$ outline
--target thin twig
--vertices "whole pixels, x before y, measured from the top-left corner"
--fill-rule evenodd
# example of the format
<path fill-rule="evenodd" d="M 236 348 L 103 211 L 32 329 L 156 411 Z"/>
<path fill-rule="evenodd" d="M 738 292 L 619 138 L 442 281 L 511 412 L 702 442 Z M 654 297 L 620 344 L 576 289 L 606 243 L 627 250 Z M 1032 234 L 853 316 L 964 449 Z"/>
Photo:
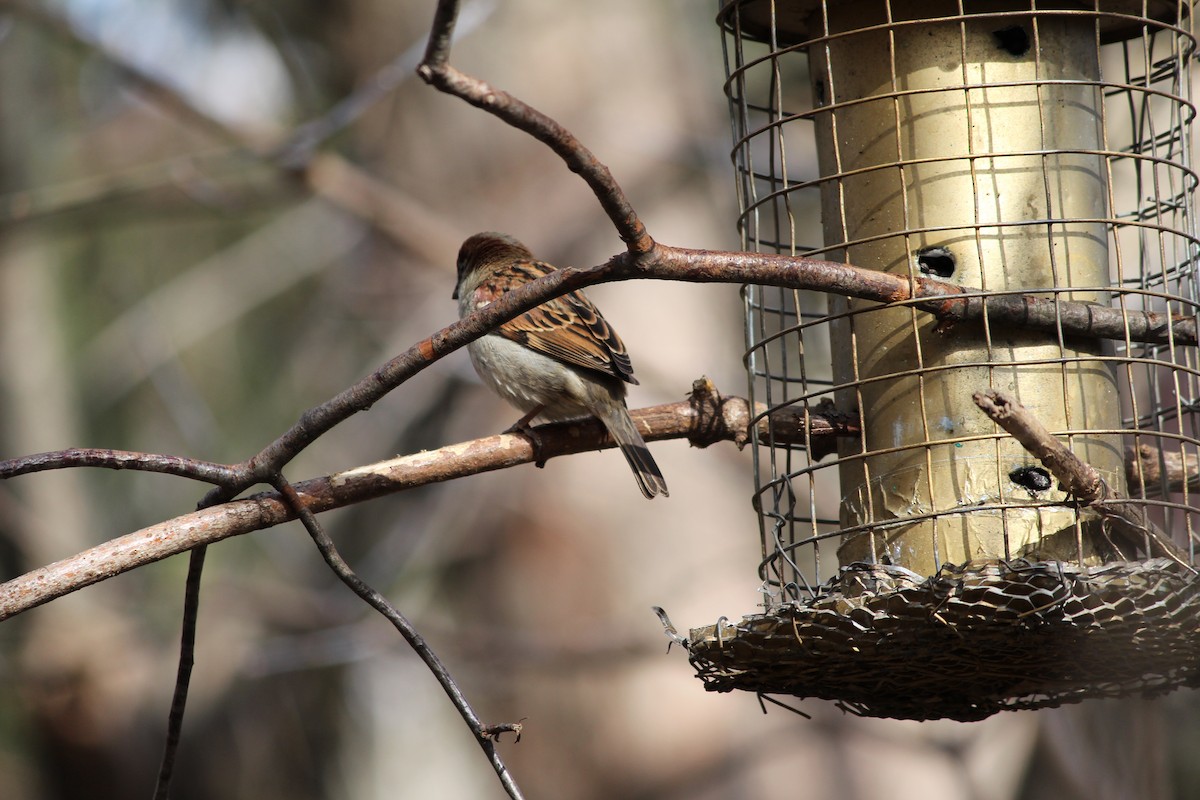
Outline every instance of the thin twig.
<path fill-rule="evenodd" d="M 410 621 L 383 596 L 359 577 L 340 554 L 331 538 L 327 535 L 306 502 L 297 491 L 280 473 L 270 481 L 307 530 L 324 559 L 340 580 L 391 623 L 427 666 L 475 736 L 509 796 L 518 800 L 522 795 L 512 776 L 501 759 L 495 747 L 497 727 L 484 724 L 475 712 L 445 666 Z M 517 730 L 519 739 L 520 723 L 512 723 L 502 727 L 506 730 Z"/>
<path fill-rule="evenodd" d="M 1007 393 L 994 390 L 975 392 L 972 398 L 976 404 L 990 419 L 1015 438 L 1021 446 L 1042 463 L 1059 482 L 1061 489 L 1085 506 L 1094 504 L 1105 497 L 1104 481 L 1096 469 L 1079 458 L 1045 428 L 1036 416 Z"/>
<path fill-rule="evenodd" d="M 186 706 L 190 690 L 190 681 L 193 669 L 202 580 L 207 552 L 207 543 L 201 543 L 190 550 L 188 571 L 186 580 L 181 629 L 181 642 L 176 677 L 174 683 L 163 752 L 156 781 L 154 800 L 168 800 L 184 724 Z M 219 485 L 209 492 L 196 509 L 201 511 L 229 500 L 235 495 Z"/>
<path fill-rule="evenodd" d="M 571 171 L 579 174 L 592 190 L 630 252 L 634 256 L 650 252 L 654 243 L 626 196 L 607 168 L 573 134 L 551 118 L 505 92 L 494 88 L 485 82 L 460 72 L 448 64 L 454 28 L 458 17 L 458 0 L 439 0 L 424 60 L 417 71 L 421 78 L 441 91 L 456 96 L 536 138 L 560 156 Z"/>
<path fill-rule="evenodd" d="M 177 456 L 98 448 L 73 448 L 65 450 L 48 452 L 0 461 L 0 480 L 42 471 L 67 468 L 90 467 L 117 470 L 129 470 L 167 474 L 218 485 L 233 479 L 235 475 L 233 468 L 226 465 Z"/>
<path fill-rule="evenodd" d="M 164 800 L 168 798 L 181 736 L 194 661 L 196 632 L 198 620 L 200 586 L 206 554 L 207 546 L 201 545 L 191 551 L 186 582 L 179 659 L 168 719 L 167 732 L 154 794 L 154 800 Z"/>
<path fill-rule="evenodd" d="M 1152 555 L 1169 557 L 1196 574 L 1185 553 L 1146 518 L 1141 506 L 1124 498 L 1107 484 L 1096 469 L 1082 460 L 1051 434 L 1031 412 L 1009 394 L 994 390 L 987 390 L 973 394 L 974 403 L 994 422 L 1011 435 L 1053 474 L 1063 490 L 1083 506 L 1091 507 L 1113 526 L 1123 539 L 1134 544 L 1145 542 Z"/>

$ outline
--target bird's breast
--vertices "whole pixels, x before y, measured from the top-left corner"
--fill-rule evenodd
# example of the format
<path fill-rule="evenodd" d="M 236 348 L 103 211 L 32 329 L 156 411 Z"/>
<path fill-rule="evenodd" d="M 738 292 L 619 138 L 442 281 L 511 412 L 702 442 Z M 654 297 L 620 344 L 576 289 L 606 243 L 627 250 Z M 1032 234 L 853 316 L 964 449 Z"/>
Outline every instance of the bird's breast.
<path fill-rule="evenodd" d="M 468 345 L 469 354 L 476 371 L 487 385 L 508 402 L 526 413 L 541 405 L 544 409 L 541 416 L 549 420 L 559 420 L 588 415 L 590 388 L 576 371 L 556 360 L 496 334 L 489 334 Z"/>

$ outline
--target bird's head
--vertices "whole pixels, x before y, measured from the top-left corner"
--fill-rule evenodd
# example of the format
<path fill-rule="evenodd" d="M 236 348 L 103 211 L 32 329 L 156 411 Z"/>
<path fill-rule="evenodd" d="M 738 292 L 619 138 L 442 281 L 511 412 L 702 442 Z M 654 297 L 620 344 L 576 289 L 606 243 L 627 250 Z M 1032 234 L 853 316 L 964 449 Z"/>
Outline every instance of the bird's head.
<path fill-rule="evenodd" d="M 533 261 L 532 252 L 522 243 L 513 237 L 506 234 L 495 232 L 483 232 L 473 235 L 464 241 L 460 248 L 457 260 L 457 285 L 452 299 L 458 299 L 459 293 L 467 286 L 477 284 L 489 271 L 497 266 L 518 261 Z"/>

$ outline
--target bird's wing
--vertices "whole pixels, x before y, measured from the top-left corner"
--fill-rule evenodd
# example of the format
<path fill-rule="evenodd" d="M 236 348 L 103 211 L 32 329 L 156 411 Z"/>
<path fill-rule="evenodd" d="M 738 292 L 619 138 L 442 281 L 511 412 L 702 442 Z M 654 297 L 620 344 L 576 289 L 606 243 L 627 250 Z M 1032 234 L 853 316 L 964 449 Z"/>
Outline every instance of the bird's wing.
<path fill-rule="evenodd" d="M 565 363 L 610 375 L 632 384 L 637 384 L 629 356 L 620 337 L 592 302 L 580 292 L 573 292 L 547 302 L 503 324 L 496 332 L 507 338 Z M 535 279 L 555 268 L 543 262 L 525 262 L 513 267 L 522 271 L 523 282 Z"/>

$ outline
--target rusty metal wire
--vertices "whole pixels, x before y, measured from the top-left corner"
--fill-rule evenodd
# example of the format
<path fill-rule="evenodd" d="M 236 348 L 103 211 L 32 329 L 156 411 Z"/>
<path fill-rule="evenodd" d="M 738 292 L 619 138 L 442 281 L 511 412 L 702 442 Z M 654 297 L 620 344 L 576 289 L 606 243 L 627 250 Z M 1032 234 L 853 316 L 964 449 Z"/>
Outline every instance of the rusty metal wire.
<path fill-rule="evenodd" d="M 837 255 L 874 241 L 898 237 L 911 245 L 923 237 L 954 231 L 1063 231 L 1067 225 L 1102 225 L 1109 244 L 1111 286 L 1037 286 L 1042 296 L 1093 297 L 1107 292 L 1116 307 L 1196 313 L 1194 258 L 1197 245 L 1191 199 L 1198 178 L 1189 166 L 1187 128 L 1195 111 L 1189 101 L 1187 64 L 1196 41 L 1178 24 L 1120 10 L 1018 9 L 977 14 L 963 12 L 900 20 L 888 3 L 889 23 L 795 39 L 794 32 L 756 30 L 757 38 L 745 35 L 743 11 L 756 11 L 756 21 L 785 18 L 789 3 L 722 3 L 734 139 L 742 213 L 739 223 L 747 249 Z M 1041 147 L 1015 152 L 986 151 L 908 158 L 820 174 L 813 154 L 817 115 L 838 115 L 859 104 L 900 101 L 918 94 L 958 95 L 968 112 L 983 89 L 1022 86 L 1036 88 L 1065 83 L 1094 88 L 1103 98 L 1098 110 L 1104 145 L 1096 148 Z M 1114 38 L 1113 31 L 1145 26 L 1146 36 L 1115 41 L 1102 48 L 1099 80 L 949 81 L 935 88 L 886 88 L 868 97 L 821 103 L 813 94 L 807 54 L 834 41 L 875 29 L 891 36 L 904 27 L 938 24 L 1026 25 L 1034 36 L 1055 17 L 1093 25 L 1097 41 Z M 903 209 L 907 224 L 874 234 L 820 243 L 820 189 L 883 171 L 909 172 L 929 164 L 958 162 L 979 185 L 985 168 L 999 159 L 1034 167 L 1066 153 L 1095 157 L 1104 165 L 1107 192 L 1105 216 L 1063 219 L 1052 216 L 915 225 L 911 208 Z M 835 380 L 828 368 L 830 326 L 874 311 L 856 306 L 830 314 L 824 298 L 783 290 L 746 287 L 748 363 L 754 396 L 770 409 L 786 405 L 809 408 L 827 398 L 861 393 L 864 385 L 965 366 L 916 362 L 886 374 Z M 802 449 L 761 440 L 756 464 L 764 546 L 763 576 L 769 591 L 802 585 L 810 593 L 837 570 L 838 560 L 818 545 L 839 531 L 838 511 L 826 501 L 837 497 L 835 473 L 844 463 L 902 449 L 927 448 L 933 439 L 887 448 L 865 441 L 856 452 L 844 447 L 838 459 L 813 464 Z M 1120 377 L 1123 413 L 1120 429 L 1081 426 L 1061 433 L 1117 433 L 1194 454 L 1197 374 L 1193 349 L 1118 342 L 1110 353 L 1009 361 L 1006 368 L 1103 362 Z M 1162 523 L 1186 540 L 1196 525 L 1190 497 L 1172 504 Z M 893 44 L 890 56 L 891 87 L 902 83 Z M 938 444 L 962 442 L 968 438 L 937 437 Z M 997 332 L 983 331 L 989 351 Z M 1175 9 L 1173 3 L 1154 10 L 1160 15 Z"/>
<path fill-rule="evenodd" d="M 1045 707 L 1088 698 L 1162 693 L 1181 686 L 1200 686 L 1200 643 L 1193 634 L 1200 619 L 1200 581 L 1165 558 L 1147 562 L 1082 568 L 1061 564 L 1006 562 L 945 568 L 927 580 L 895 567 L 860 565 L 850 568 L 809 603 L 785 603 L 773 611 L 693 631 L 687 645 L 691 661 L 709 691 L 741 690 L 831 699 L 855 715 L 916 719 L 978 720 L 998 711 Z"/>
<path fill-rule="evenodd" d="M 878 0 L 849 7 L 826 0 L 719 0 L 743 245 L 747 250 L 815 255 L 915 277 L 925 274 L 958 281 L 983 297 L 1029 293 L 1055 300 L 1088 300 L 1126 311 L 1155 311 L 1194 316 L 1200 311 L 1196 268 L 1199 252 L 1193 195 L 1200 181 L 1191 164 L 1191 62 L 1196 46 L 1186 2 L 1093 0 L 1089 9 L 1044 8 L 1035 0 L 977 10 L 961 0 Z M 1104 524 L 1055 488 L 1022 485 L 1032 460 L 1002 431 L 979 419 L 970 399 L 972 389 L 1016 390 L 1066 444 L 1130 497 L 1196 564 L 1200 519 L 1194 480 L 1167 480 L 1167 464 L 1200 465 L 1200 369 L 1195 348 L 1174 343 L 1078 342 L 1062 333 L 1041 336 L 990 327 L 941 331 L 910 302 L 884 306 L 771 287 L 747 286 L 744 291 L 750 396 L 769 412 L 785 407 L 807 413 L 824 403 L 860 416 L 860 437 L 843 440 L 835 457 L 813 458 L 808 447 L 772 439 L 769 427 L 757 428 L 753 451 L 763 557 L 759 569 L 766 612 L 792 620 L 797 604 L 815 603 L 862 563 L 913 567 L 925 577 L 969 561 L 1055 563 L 1077 571 L 1099 567 L 1106 558 L 1136 555 L 1106 549 Z M 1091 695 L 1063 689 L 1062 698 Z"/>

